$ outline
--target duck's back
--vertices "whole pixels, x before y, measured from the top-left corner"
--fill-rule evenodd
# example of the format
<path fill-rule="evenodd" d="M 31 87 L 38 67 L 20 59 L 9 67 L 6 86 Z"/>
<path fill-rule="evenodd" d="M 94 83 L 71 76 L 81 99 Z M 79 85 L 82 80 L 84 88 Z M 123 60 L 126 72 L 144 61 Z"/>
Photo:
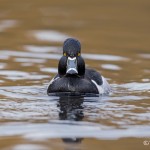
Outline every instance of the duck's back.
<path fill-rule="evenodd" d="M 95 81 L 98 85 L 102 85 L 103 83 L 102 77 L 99 72 L 98 72 L 93 69 L 86 69 L 85 72 L 85 78 L 87 78 L 92 81 Z"/>

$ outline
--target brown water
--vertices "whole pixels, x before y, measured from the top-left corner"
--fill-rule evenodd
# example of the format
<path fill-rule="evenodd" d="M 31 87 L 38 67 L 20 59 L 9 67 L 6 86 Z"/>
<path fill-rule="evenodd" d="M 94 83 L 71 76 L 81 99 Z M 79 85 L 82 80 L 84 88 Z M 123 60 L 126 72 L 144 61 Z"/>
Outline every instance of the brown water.
<path fill-rule="evenodd" d="M 134 149 L 139 150 L 150 149 L 150 0 L 113 0 L 79 0 L 73 1 L 65 0 L 61 1 L 57 0 L 53 1 L 43 0 L 0 0 L 0 99 L 0 150 L 99 150 L 132 150 Z M 62 43 L 68 37 L 74 37 L 80 40 L 82 44 L 82 53 L 88 67 L 92 67 L 101 72 L 108 80 L 112 86 L 113 92 L 109 97 L 49 97 L 46 93 L 46 88 L 50 80 L 57 72 L 57 64 L 62 52 Z"/>

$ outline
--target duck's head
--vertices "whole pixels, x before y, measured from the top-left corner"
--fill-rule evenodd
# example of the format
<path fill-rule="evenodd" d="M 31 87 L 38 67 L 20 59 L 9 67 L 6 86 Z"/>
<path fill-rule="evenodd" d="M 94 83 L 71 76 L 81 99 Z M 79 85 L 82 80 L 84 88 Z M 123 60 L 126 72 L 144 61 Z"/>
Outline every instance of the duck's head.
<path fill-rule="evenodd" d="M 58 71 L 60 75 L 65 75 L 72 76 L 76 75 L 80 76 L 84 75 L 85 71 L 85 64 L 83 58 L 81 56 L 81 45 L 79 41 L 75 39 L 71 38 L 69 38 L 65 40 L 63 47 L 63 55 L 60 60 L 59 63 L 58 67 Z"/>

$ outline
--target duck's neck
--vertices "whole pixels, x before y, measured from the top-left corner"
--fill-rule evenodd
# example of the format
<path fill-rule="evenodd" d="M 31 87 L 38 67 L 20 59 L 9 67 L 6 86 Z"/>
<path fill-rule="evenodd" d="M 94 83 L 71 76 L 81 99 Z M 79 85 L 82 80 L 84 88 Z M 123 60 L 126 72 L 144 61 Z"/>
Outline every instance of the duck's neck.
<path fill-rule="evenodd" d="M 64 76 L 66 73 L 67 59 L 68 58 L 64 56 L 63 55 L 59 61 L 58 68 L 58 73 L 60 76 Z"/>
<path fill-rule="evenodd" d="M 80 76 L 84 76 L 85 72 L 85 64 L 84 60 L 80 55 L 78 58 L 77 56 L 77 61 L 78 67 L 77 65 L 78 69 L 78 75 Z"/>

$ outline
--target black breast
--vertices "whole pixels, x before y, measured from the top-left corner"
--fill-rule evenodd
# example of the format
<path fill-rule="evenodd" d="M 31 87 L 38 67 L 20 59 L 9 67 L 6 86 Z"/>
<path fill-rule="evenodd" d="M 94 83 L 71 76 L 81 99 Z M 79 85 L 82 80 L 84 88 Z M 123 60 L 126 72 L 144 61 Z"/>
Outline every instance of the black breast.
<path fill-rule="evenodd" d="M 49 93 L 62 92 L 68 92 L 83 93 L 93 93 L 98 94 L 98 92 L 97 88 L 91 81 L 84 78 L 72 77 L 61 77 L 63 78 L 59 78 L 53 82 L 53 83 L 49 85 L 47 92 Z"/>

